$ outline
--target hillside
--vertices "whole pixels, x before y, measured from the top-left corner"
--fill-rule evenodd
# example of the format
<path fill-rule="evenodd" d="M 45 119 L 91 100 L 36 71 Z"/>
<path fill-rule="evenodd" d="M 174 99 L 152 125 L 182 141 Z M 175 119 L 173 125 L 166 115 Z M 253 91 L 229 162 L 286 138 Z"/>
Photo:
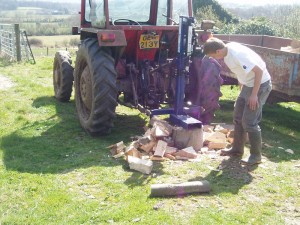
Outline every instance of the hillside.
<path fill-rule="evenodd" d="M 235 17 L 223 7 L 215 0 L 193 0 L 193 5 L 194 13 L 198 12 L 196 11 L 198 10 L 205 9 L 203 8 L 211 6 L 212 10 L 214 10 L 214 11 L 221 21 L 228 23 L 229 22 L 237 22 L 237 18 Z"/>

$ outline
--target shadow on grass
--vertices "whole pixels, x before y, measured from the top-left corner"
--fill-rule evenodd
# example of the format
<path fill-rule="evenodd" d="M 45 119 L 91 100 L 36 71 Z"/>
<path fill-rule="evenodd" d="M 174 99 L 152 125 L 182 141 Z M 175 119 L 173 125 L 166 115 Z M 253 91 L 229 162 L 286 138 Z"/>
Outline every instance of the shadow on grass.
<path fill-rule="evenodd" d="M 5 56 L 0 56 L 0 67 L 7 67 L 15 63 L 14 61 L 11 61 L 9 57 Z"/>
<path fill-rule="evenodd" d="M 231 158 L 226 157 L 220 163 L 217 168 L 211 170 L 209 174 L 204 177 L 197 177 L 190 180 L 191 181 L 206 180 L 210 183 L 212 191 L 208 195 L 216 195 L 220 193 L 227 193 L 238 194 L 239 190 L 244 186 L 249 184 L 252 182 L 253 178 L 250 172 L 258 167 L 256 166 L 246 167 L 239 164 L 240 158 L 234 157 L 229 157 Z"/>
<path fill-rule="evenodd" d="M 54 106 L 56 110 L 56 114 L 44 120 L 36 121 L 32 123 L 28 122 L 19 130 L 9 135 L 2 138 L 2 148 L 4 153 L 3 158 L 6 169 L 15 171 L 33 173 L 64 173 L 75 169 L 96 166 L 110 167 L 120 165 L 121 160 L 116 160 L 111 157 L 107 146 L 111 145 L 123 140 L 125 142 L 130 140 L 130 136 L 141 134 L 143 131 L 142 127 L 147 123 L 138 115 L 117 115 L 115 121 L 115 127 L 110 135 L 93 138 L 83 131 L 77 118 L 74 101 L 67 103 L 58 102 L 54 97 L 39 97 L 33 101 L 33 107 L 46 111 L 49 107 Z"/>
<path fill-rule="evenodd" d="M 263 155 L 273 162 L 278 162 L 285 161 L 296 160 L 300 159 L 300 111 L 300 107 L 298 103 L 293 103 L 291 102 L 286 105 L 277 104 L 269 105 L 268 104 L 264 107 L 263 116 L 263 120 L 261 124 L 262 130 L 263 140 L 269 147 L 263 148 Z M 294 154 L 290 154 L 285 151 L 289 149 L 293 150 Z M 298 107 L 298 110 L 286 106 L 290 106 L 294 105 Z"/>
<path fill-rule="evenodd" d="M 139 172 L 133 172 L 131 176 L 127 178 L 125 182 L 124 183 L 130 187 L 143 186 L 149 184 L 153 177 L 156 177 L 164 173 L 163 170 L 163 165 L 161 162 L 153 161 L 153 169 L 149 175 L 143 174 Z M 127 166 L 123 166 L 124 170 L 128 170 L 129 172 L 129 167 Z"/>
<path fill-rule="evenodd" d="M 263 118 L 260 124 L 262 130 L 263 142 L 267 144 L 264 146 L 271 146 L 269 147 L 263 147 L 262 153 L 266 157 L 271 161 L 275 162 L 295 160 L 300 159 L 300 110 L 300 104 L 291 102 L 284 104 L 266 104 L 263 109 Z M 220 103 L 221 107 L 219 111 L 216 112 L 216 117 L 214 122 L 221 123 L 232 123 L 232 116 L 234 105 L 234 101 L 225 100 L 221 100 Z M 294 154 L 290 154 L 284 151 L 288 149 L 294 150 Z M 291 107 L 294 105 L 296 107 Z"/>

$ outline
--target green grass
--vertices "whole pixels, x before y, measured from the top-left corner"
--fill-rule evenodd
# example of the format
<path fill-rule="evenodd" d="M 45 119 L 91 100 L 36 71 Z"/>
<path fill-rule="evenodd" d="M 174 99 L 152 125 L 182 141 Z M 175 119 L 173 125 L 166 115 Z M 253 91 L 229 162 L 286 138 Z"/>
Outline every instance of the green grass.
<path fill-rule="evenodd" d="M 155 163 L 152 174 L 146 175 L 130 170 L 124 159 L 112 159 L 106 147 L 123 140 L 126 144 L 130 143 L 130 136 L 143 134 L 143 126 L 148 122 L 148 118 L 136 110 L 121 106 L 117 106 L 117 116 L 112 134 L 108 136 L 93 138 L 87 135 L 80 127 L 75 111 L 74 97 L 67 103 L 60 103 L 53 98 L 52 75 L 53 57 L 38 57 L 36 65 L 22 63 L 16 64 L 0 61 L 1 74 L 11 79 L 14 84 L 10 89 L 0 90 L 0 194 L 0 224 L 68 224 L 135 224 L 290 224 L 299 224 L 300 200 L 299 167 L 294 166 L 300 164 L 300 105 L 296 103 L 282 103 L 265 106 L 262 124 L 264 142 L 271 146 L 263 149 L 264 163 L 254 168 L 241 167 L 237 160 L 219 157 L 215 159 L 203 154 L 200 162 L 169 161 L 162 163 Z M 209 194 L 203 194 L 169 198 L 150 198 L 150 185 L 157 183 L 173 183 L 204 179 L 210 182 L 212 190 Z M 217 112 L 215 122 L 231 123 L 232 111 L 237 88 L 222 87 L 224 95 L 221 100 L 221 109 Z M 286 153 L 285 149 L 292 149 L 294 154 Z"/>

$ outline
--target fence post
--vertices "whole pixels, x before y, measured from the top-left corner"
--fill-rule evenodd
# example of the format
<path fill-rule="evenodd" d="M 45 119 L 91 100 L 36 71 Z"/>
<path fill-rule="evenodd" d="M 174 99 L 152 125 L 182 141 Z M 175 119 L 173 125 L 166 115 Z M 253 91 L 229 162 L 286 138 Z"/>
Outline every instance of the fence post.
<path fill-rule="evenodd" d="M 17 61 L 20 62 L 21 60 L 21 49 L 20 34 L 20 29 L 19 24 L 14 24 L 14 29 L 16 41 L 16 49 Z"/>

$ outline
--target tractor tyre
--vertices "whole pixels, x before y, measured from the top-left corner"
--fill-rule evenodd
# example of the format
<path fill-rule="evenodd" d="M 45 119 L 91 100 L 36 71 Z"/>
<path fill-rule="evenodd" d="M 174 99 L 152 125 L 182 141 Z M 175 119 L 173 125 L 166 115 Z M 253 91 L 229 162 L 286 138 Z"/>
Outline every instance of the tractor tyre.
<path fill-rule="evenodd" d="M 53 78 L 53 82 L 55 98 L 62 102 L 68 102 L 70 99 L 72 91 L 73 81 L 73 74 L 74 68 L 71 66 L 72 62 L 69 52 L 65 51 L 57 51 L 55 55 L 54 61 Z"/>
<path fill-rule="evenodd" d="M 77 53 L 76 65 L 74 73 L 75 83 L 75 98 L 77 113 L 82 127 L 92 136 L 109 134 L 113 125 L 113 121 L 115 117 L 115 111 L 117 104 L 117 98 L 118 94 L 116 82 L 117 73 L 115 67 L 115 61 L 111 54 L 111 50 L 108 48 L 99 47 L 97 39 L 90 38 L 83 41 Z"/>
<path fill-rule="evenodd" d="M 221 67 L 217 61 L 213 59 L 206 57 L 202 58 L 195 57 L 193 60 L 192 74 L 194 74 L 194 79 L 193 84 L 194 82 L 193 93 L 193 97 L 192 101 L 194 105 L 197 105 L 201 107 L 202 111 L 200 114 L 200 118 L 196 118 L 201 120 L 203 124 L 209 124 L 213 120 L 216 110 L 220 108 L 219 99 L 222 95 L 220 88 L 223 82 L 223 81 L 220 75 Z"/>

